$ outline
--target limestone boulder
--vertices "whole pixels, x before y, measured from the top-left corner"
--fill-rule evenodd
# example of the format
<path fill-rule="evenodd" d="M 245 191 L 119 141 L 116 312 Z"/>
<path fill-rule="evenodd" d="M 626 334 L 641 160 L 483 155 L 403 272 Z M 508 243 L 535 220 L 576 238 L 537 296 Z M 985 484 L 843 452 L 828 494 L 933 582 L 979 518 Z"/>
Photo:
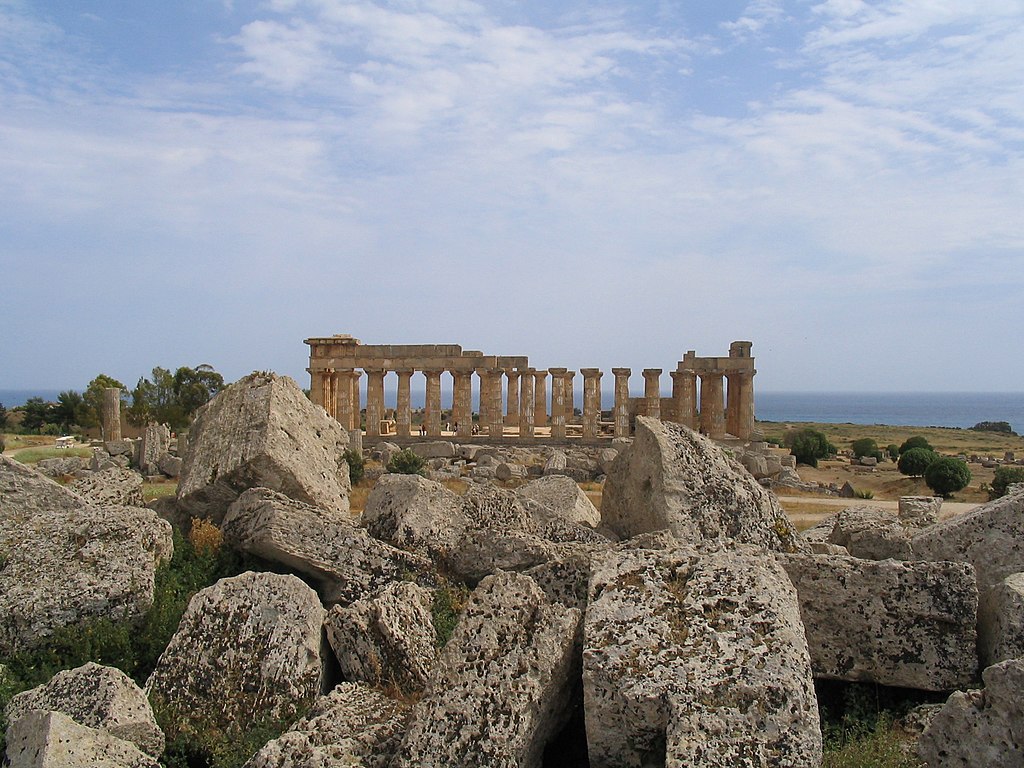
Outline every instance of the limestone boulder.
<path fill-rule="evenodd" d="M 146 690 L 155 709 L 163 713 L 162 721 L 170 738 L 218 729 L 230 734 L 262 722 L 289 720 L 319 695 L 322 675 L 320 648 L 324 610 L 315 592 L 295 576 L 250 572 L 222 580 L 196 594 L 189 603 L 177 629 L 147 683 Z"/>
<path fill-rule="evenodd" d="M 168 477 L 175 478 L 179 476 L 183 465 L 183 459 L 177 456 L 173 456 L 165 452 L 158 458 L 156 466 L 159 472 Z"/>
<path fill-rule="evenodd" d="M 340 514 L 348 514 L 350 483 L 347 464 L 342 455 L 349 445 L 348 433 L 320 407 L 313 404 L 292 379 L 269 373 L 253 373 L 226 388 L 199 410 L 189 432 L 189 450 L 181 470 L 177 497 L 179 506 L 191 515 L 210 519 L 219 525 L 228 508 L 244 490 L 254 487 L 266 487 L 303 502 Z"/>
<path fill-rule="evenodd" d="M 471 595 L 453 635 L 439 656 L 430 685 L 413 711 L 394 768 L 504 766 L 540 767 L 545 744 L 564 723 L 578 666 L 579 611 L 549 604 L 541 591 L 527 575 L 500 572 L 483 580 Z"/>
<path fill-rule="evenodd" d="M 282 736 L 269 742 L 244 764 L 243 768 L 387 768 L 400 742 L 407 713 L 401 704 L 360 683 L 342 682 L 328 694 L 317 699 L 308 714 L 295 723 Z"/>
<path fill-rule="evenodd" d="M 622 539 L 667 527 L 682 543 L 713 547 L 723 543 L 747 543 L 773 551 L 797 551 L 805 546 L 772 494 L 757 483 L 751 475 L 710 440 L 681 425 L 638 415 L 633 442 L 617 458 L 605 482 L 601 510 L 602 524 L 612 530 Z"/>
<path fill-rule="evenodd" d="M 415 454 L 425 459 L 448 459 L 456 457 L 456 449 L 454 444 L 449 441 L 431 441 L 429 442 L 417 442 L 412 444 L 410 448 Z"/>
<path fill-rule="evenodd" d="M 147 509 L 131 507 L 99 507 L 18 462 L 0 456 L 0 552 L 3 556 L 0 571 L 0 656 L 37 645 L 56 629 L 98 618 L 129 619 L 141 616 L 152 606 L 155 568 L 170 557 L 173 550 L 171 526 Z"/>
<path fill-rule="evenodd" d="M 154 757 L 159 757 L 163 753 L 165 741 L 163 733 L 157 724 L 151 706 L 143 691 L 126 675 L 118 669 L 90 662 L 80 667 L 59 672 L 47 683 L 14 696 L 5 711 L 8 721 L 13 723 L 32 710 L 39 710 L 60 712 L 80 725 L 104 731 L 115 737 L 132 743 L 140 750 Z"/>
<path fill-rule="evenodd" d="M 1024 573 L 1013 574 L 984 592 L 979 600 L 978 617 L 978 650 L 982 668 L 1013 658 L 1024 658 Z"/>
<path fill-rule="evenodd" d="M 367 499 L 361 520 L 371 535 L 402 549 L 420 551 L 434 558 L 443 559 L 455 548 L 469 522 L 462 508 L 462 498 L 439 483 L 416 475 L 386 474 L 381 477 Z"/>
<path fill-rule="evenodd" d="M 585 618 L 583 662 L 584 701 L 590 762 L 594 768 L 652 765 L 689 766 L 783 765 L 817 767 L 822 761 L 822 744 L 811 667 L 795 591 L 784 570 L 764 551 L 745 546 L 700 554 L 694 549 L 680 547 L 664 550 L 619 548 L 595 560 L 590 583 L 590 599 Z"/>
<path fill-rule="evenodd" d="M 10 768 L 160 768 L 156 758 L 141 751 L 132 743 L 118 738 L 103 730 L 85 727 L 58 711 L 31 710 L 12 723 L 7 730 L 6 764 Z"/>
<path fill-rule="evenodd" d="M 1012 659 L 987 668 L 982 674 L 985 687 L 981 690 L 958 691 L 952 694 L 942 709 L 934 716 L 918 742 L 918 756 L 931 768 L 982 766 L 986 768 L 1015 768 L 1021 766 L 1024 741 L 1024 701 L 1019 693 L 1024 689 L 1024 659 Z"/>
<path fill-rule="evenodd" d="M 431 611 L 434 596 L 431 591 L 409 582 L 395 582 L 384 587 L 376 593 L 349 606 L 333 606 L 325 621 L 326 635 L 345 680 L 367 683 L 376 687 L 393 686 L 404 694 L 412 694 L 422 690 L 427 684 L 436 654 L 436 636 Z"/>
<path fill-rule="evenodd" d="M 167 425 L 149 425 L 144 430 L 140 439 L 136 444 L 136 449 L 133 464 L 143 475 L 150 476 L 158 475 L 160 471 L 158 466 L 160 457 L 169 452 L 170 444 L 170 431 Z"/>
<path fill-rule="evenodd" d="M 532 500 L 557 516 L 578 524 L 594 527 L 600 525 L 600 513 L 586 494 L 574 480 L 565 476 L 549 475 L 532 481 L 516 490 L 516 494 L 521 498 Z"/>
<path fill-rule="evenodd" d="M 502 481 L 507 481 L 521 479 L 526 477 L 527 473 L 526 467 L 518 464 L 504 462 L 497 465 L 494 470 L 495 478 Z"/>
<path fill-rule="evenodd" d="M 77 456 L 70 456 L 48 459 L 43 459 L 35 463 L 35 469 L 42 474 L 52 478 L 57 478 L 74 475 L 77 472 L 87 468 L 87 460 Z"/>
<path fill-rule="evenodd" d="M 911 547 L 915 559 L 940 561 L 947 560 L 971 563 L 976 570 L 979 588 L 983 591 L 1015 573 L 1024 572 L 1024 483 L 1006 495 L 963 514 L 924 528 L 911 538 Z"/>
<path fill-rule="evenodd" d="M 317 508 L 266 488 L 253 488 L 244 492 L 230 507 L 223 521 L 224 540 L 228 546 L 284 566 L 305 576 L 315 584 L 324 602 L 347 604 L 366 596 L 385 585 L 410 575 L 431 581 L 432 564 L 426 557 L 398 549 L 376 539 L 365 530 L 354 526 L 343 514 Z"/>
<path fill-rule="evenodd" d="M 963 563 L 874 561 L 845 556 L 781 554 L 777 557 L 795 585 L 815 676 L 850 681 L 868 681 L 886 685 L 937 691 L 948 690 L 974 682 L 977 677 L 977 622 L 978 600 L 973 568 Z"/>
<path fill-rule="evenodd" d="M 99 506 L 124 506 L 143 507 L 145 504 L 142 491 L 143 478 L 139 473 L 122 468 L 114 467 L 93 473 L 89 477 L 70 483 L 67 487 L 90 503 Z"/>
<path fill-rule="evenodd" d="M 854 557 L 872 560 L 896 559 L 903 560 L 915 559 L 910 542 L 912 535 L 917 529 L 903 522 L 889 511 L 867 506 L 859 506 L 845 509 L 815 526 L 816 531 L 829 528 L 825 542 L 843 547 Z"/>
<path fill-rule="evenodd" d="M 898 502 L 898 515 L 900 520 L 906 524 L 921 528 L 936 523 L 941 509 L 943 499 L 939 497 L 919 496 L 902 496 Z"/>
<path fill-rule="evenodd" d="M 564 474 L 567 468 L 567 455 L 562 451 L 555 449 L 545 463 L 543 471 L 543 475 L 553 475 Z"/>
<path fill-rule="evenodd" d="M 593 550 L 581 549 L 556 556 L 523 572 L 541 588 L 549 602 L 583 610 L 587 606 L 589 580 Z"/>
<path fill-rule="evenodd" d="M 135 444 L 133 440 L 127 439 L 105 441 L 103 445 L 104 450 L 112 457 L 124 455 L 130 457 L 134 455 L 135 449 Z"/>
<path fill-rule="evenodd" d="M 739 460 L 743 467 L 756 479 L 760 479 L 768 476 L 768 468 L 766 458 L 762 455 L 758 453 L 745 452 L 740 456 Z"/>

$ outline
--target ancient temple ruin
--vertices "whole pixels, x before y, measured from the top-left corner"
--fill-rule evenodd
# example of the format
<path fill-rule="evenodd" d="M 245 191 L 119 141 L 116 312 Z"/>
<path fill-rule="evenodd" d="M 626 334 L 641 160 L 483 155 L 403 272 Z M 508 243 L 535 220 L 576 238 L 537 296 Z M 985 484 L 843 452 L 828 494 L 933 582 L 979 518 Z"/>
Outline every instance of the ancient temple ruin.
<path fill-rule="evenodd" d="M 678 422 L 717 439 L 733 437 L 749 441 L 754 433 L 753 377 L 756 373 L 749 340 L 732 342 L 727 357 L 699 357 L 689 350 L 671 373 L 672 396 L 663 398 L 660 385 L 663 368 L 643 369 L 644 397 L 631 399 L 629 389 L 630 368 L 614 368 L 614 407 L 608 420 L 602 420 L 600 368 L 582 368 L 583 396 L 581 424 L 574 424 L 574 371 L 559 367 L 535 370 L 524 355 L 488 355 L 452 344 L 369 345 L 345 334 L 305 339 L 310 348 L 311 398 L 349 430 L 361 426 L 361 375 L 366 375 L 365 425 L 368 438 L 391 433 L 392 425 L 398 438 L 412 436 L 411 384 L 413 375 L 421 372 L 425 378 L 424 432 L 428 437 L 440 437 L 444 432 L 443 414 L 450 411 L 449 430 L 460 438 L 470 438 L 475 434 L 472 409 L 475 375 L 479 408 L 478 430 L 489 438 L 536 438 L 549 435 L 555 441 L 578 435 L 585 441 L 628 436 L 633 415 L 640 414 Z M 392 420 L 385 406 L 385 376 L 392 371 L 397 375 L 397 406 Z M 453 379 L 451 408 L 442 408 L 442 375 L 447 373 Z"/>

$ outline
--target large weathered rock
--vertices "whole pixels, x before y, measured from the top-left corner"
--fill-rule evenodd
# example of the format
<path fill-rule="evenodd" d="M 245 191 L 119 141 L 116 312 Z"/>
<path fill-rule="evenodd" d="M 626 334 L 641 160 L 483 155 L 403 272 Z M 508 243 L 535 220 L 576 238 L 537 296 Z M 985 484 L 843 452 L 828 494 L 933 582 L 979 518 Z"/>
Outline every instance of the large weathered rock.
<path fill-rule="evenodd" d="M 253 488 L 244 492 L 229 509 L 222 526 L 226 543 L 234 548 L 283 565 L 309 577 L 316 584 L 324 602 L 347 604 L 366 596 L 382 586 L 411 574 L 424 577 L 432 570 L 432 563 L 423 556 L 397 549 L 375 539 L 364 530 L 353 526 L 342 514 L 316 508 L 266 488 Z"/>
<path fill-rule="evenodd" d="M 361 520 L 373 536 L 400 548 L 420 551 L 432 557 L 443 559 L 454 549 L 468 524 L 468 519 L 462 509 L 462 498 L 439 483 L 415 475 L 387 474 L 381 477 L 367 499 Z"/>
<path fill-rule="evenodd" d="M 290 378 L 268 373 L 253 373 L 225 389 L 199 411 L 189 433 L 189 450 L 181 471 L 177 497 L 180 506 L 192 515 L 210 519 L 219 524 L 231 503 L 247 488 L 266 487 L 298 500 L 336 513 L 348 513 L 350 484 L 347 464 L 342 455 L 349 444 L 348 433 L 321 408 L 313 404 Z"/>
<path fill-rule="evenodd" d="M 595 768 L 654 765 L 676 766 L 820 766 L 822 750 L 816 698 L 795 590 L 781 567 L 762 551 L 748 547 L 698 554 L 691 548 L 661 550 L 620 548 L 595 560 L 584 629 L 584 695 L 590 763 Z"/>
<path fill-rule="evenodd" d="M 149 510 L 131 507 L 98 507 L 89 504 L 81 497 L 27 467 L 0 456 L 0 551 L 4 565 L 0 569 L 0 655 L 36 645 L 58 628 L 102 617 L 113 619 L 140 617 L 152 605 L 155 567 L 170 556 L 173 550 L 171 526 Z"/>
<path fill-rule="evenodd" d="M 575 523 L 595 527 L 600 524 L 600 513 L 586 494 L 573 479 L 559 475 L 548 475 L 532 481 L 516 490 L 516 494 L 522 498 L 529 499 L 539 504 L 558 516 Z"/>
<path fill-rule="evenodd" d="M 449 441 L 433 441 L 429 442 L 420 442 L 414 443 L 409 447 L 415 454 L 425 459 L 430 459 L 439 458 L 444 459 L 453 458 L 456 454 L 456 450 L 454 444 Z"/>
<path fill-rule="evenodd" d="M 978 650 L 982 668 L 1013 658 L 1024 658 L 1024 572 L 1012 575 L 985 591 L 980 597 L 978 611 Z"/>
<path fill-rule="evenodd" d="M 815 676 L 853 681 L 870 681 L 886 685 L 931 690 L 948 690 L 975 682 L 977 675 L 976 631 L 978 600 L 973 569 L 964 563 L 876 561 L 833 555 L 778 555 L 779 560 L 788 573 L 799 595 L 801 613 Z"/>
<path fill-rule="evenodd" d="M 473 766 L 539 768 L 545 744 L 564 723 L 578 662 L 577 649 L 580 611 L 549 604 L 531 578 L 520 574 L 500 573 L 484 579 L 471 596 L 455 630 L 438 659 L 430 685 L 414 710 L 398 758 L 393 764 L 394 768 Z"/>
<path fill-rule="evenodd" d="M 343 679 L 364 682 L 378 687 L 393 686 L 406 695 L 421 691 L 427 684 L 436 654 L 436 636 L 431 613 L 433 592 L 409 582 L 396 582 L 386 586 L 377 593 L 347 607 L 335 606 L 327 615 L 325 626 L 328 641 L 337 659 Z"/>
<path fill-rule="evenodd" d="M 5 712 L 9 722 L 15 722 L 31 710 L 43 710 L 60 712 L 80 725 L 105 731 L 115 737 L 132 743 L 141 750 L 157 758 L 163 753 L 165 741 L 163 733 L 157 724 L 151 706 L 143 691 L 126 675 L 118 669 L 90 662 L 80 667 L 59 672 L 47 683 L 14 696 L 9 703 Z"/>
<path fill-rule="evenodd" d="M 1024 483 L 1007 495 L 960 515 L 925 528 L 910 540 L 914 558 L 922 560 L 947 560 L 972 563 L 976 571 L 979 589 L 983 591 L 1015 573 L 1024 572 Z"/>
<path fill-rule="evenodd" d="M 328 695 L 318 698 L 308 714 L 296 723 L 280 737 L 269 742 L 245 764 L 242 768 L 387 768 L 400 742 L 407 712 L 401 705 L 365 685 L 345 682 L 340 684 Z"/>
<path fill-rule="evenodd" d="M 144 475 L 156 475 L 160 472 L 158 464 L 160 457 L 169 451 L 170 441 L 170 431 L 167 425 L 150 425 L 145 428 L 140 440 L 136 444 L 136 451 L 133 462 L 135 467 Z"/>
<path fill-rule="evenodd" d="M 324 611 L 315 592 L 295 576 L 248 572 L 236 577 L 224 579 L 196 594 L 190 602 L 175 633 L 146 685 L 153 708 L 163 713 L 162 719 L 169 737 L 199 733 L 209 728 L 224 730 L 230 735 L 235 728 L 248 728 L 263 721 L 287 721 L 320 693 L 322 669 L 319 654 Z"/>
<path fill-rule="evenodd" d="M 62 713 L 53 711 L 31 710 L 10 725 L 7 732 L 7 764 L 9 768 L 160 768 L 157 760 L 141 751 L 132 743 L 118 738 L 105 731 L 86 727 L 77 723 Z"/>
<path fill-rule="evenodd" d="M 73 475 L 77 472 L 87 467 L 87 460 L 81 457 L 75 456 L 64 457 L 45 459 L 36 462 L 35 467 L 38 472 L 52 478 L 59 478 L 65 476 Z"/>
<path fill-rule="evenodd" d="M 94 473 L 87 477 L 70 483 L 67 487 L 79 495 L 91 504 L 98 506 L 125 506 L 144 507 L 145 503 L 142 491 L 143 478 L 139 473 L 118 467 L 113 467 Z"/>
<path fill-rule="evenodd" d="M 803 543 L 773 495 L 758 484 L 752 476 L 710 440 L 681 425 L 638 416 L 633 443 L 620 454 L 607 477 L 602 498 L 602 523 L 623 538 L 668 527 L 682 543 L 713 547 L 721 543 L 746 543 L 777 551 L 797 551 L 803 549 Z"/>
<path fill-rule="evenodd" d="M 984 690 L 958 691 L 952 694 L 944 706 L 933 718 L 918 743 L 918 754 L 930 768 L 942 768 L 983 766 L 987 768 L 1020 768 L 1024 749 L 1024 699 L 1020 696 L 1024 686 L 1024 660 L 1015 658 L 987 668 L 982 674 L 985 685 Z"/>
<path fill-rule="evenodd" d="M 913 527 L 897 518 L 892 512 L 869 506 L 859 506 L 845 509 L 833 516 L 822 521 L 812 529 L 804 532 L 805 538 L 815 539 L 820 531 L 825 535 L 819 539 L 827 543 L 843 547 L 854 557 L 872 560 L 896 559 L 905 560 L 914 559 L 910 542 L 911 536 L 920 529 Z"/>

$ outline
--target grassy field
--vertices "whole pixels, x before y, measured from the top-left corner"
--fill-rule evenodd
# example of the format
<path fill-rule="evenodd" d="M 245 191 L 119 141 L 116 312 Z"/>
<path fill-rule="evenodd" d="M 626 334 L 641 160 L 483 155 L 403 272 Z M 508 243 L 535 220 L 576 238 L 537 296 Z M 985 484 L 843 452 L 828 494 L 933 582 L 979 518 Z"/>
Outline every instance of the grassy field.
<path fill-rule="evenodd" d="M 58 448 L 51 445 L 49 446 L 29 447 L 18 450 L 12 455 L 14 459 L 24 464 L 33 464 L 43 459 L 76 457 L 89 458 L 93 455 L 90 448 Z"/>

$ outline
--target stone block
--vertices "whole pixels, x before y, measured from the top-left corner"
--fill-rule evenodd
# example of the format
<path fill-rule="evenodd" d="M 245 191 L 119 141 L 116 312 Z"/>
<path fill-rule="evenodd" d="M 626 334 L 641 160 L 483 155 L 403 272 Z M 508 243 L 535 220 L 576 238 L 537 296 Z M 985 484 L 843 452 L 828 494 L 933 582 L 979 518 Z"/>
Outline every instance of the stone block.
<path fill-rule="evenodd" d="M 979 656 L 982 668 L 1013 658 L 1024 658 L 1024 572 L 1009 576 L 983 593 L 979 602 L 978 615 L 978 636 Z"/>
<path fill-rule="evenodd" d="M 455 447 L 453 443 L 449 441 L 432 441 L 430 442 L 420 442 L 414 443 L 409 447 L 412 451 L 422 458 L 427 459 L 447 459 L 454 458 L 456 454 Z"/>
<path fill-rule="evenodd" d="M 62 713 L 54 711 L 30 710 L 9 726 L 7 733 L 6 757 L 9 768 L 160 768 L 158 761 L 129 742 L 118 738 L 105 731 L 80 725 Z"/>

